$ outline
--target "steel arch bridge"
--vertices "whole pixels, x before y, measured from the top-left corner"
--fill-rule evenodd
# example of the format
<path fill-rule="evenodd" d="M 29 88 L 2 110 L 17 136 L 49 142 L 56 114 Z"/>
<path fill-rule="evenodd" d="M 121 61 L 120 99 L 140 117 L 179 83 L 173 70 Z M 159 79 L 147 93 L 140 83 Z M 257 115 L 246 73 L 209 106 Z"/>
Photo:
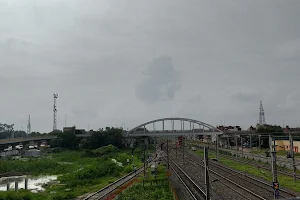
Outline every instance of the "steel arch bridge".
<path fill-rule="evenodd" d="M 139 137 L 146 136 L 150 137 L 171 136 L 185 136 L 206 135 L 214 135 L 212 136 L 224 134 L 223 133 L 223 132 L 215 127 L 209 124 L 197 120 L 185 118 L 174 117 L 172 118 L 163 118 L 150 121 L 142 124 L 125 133 L 125 135 L 123 136 L 130 137 Z M 169 129 L 170 130 L 165 129 L 165 126 L 167 121 L 171 121 L 171 130 Z M 156 130 L 155 128 L 155 124 L 160 122 L 162 126 L 162 130 Z M 175 123 L 176 121 L 180 121 L 180 130 L 175 130 Z M 145 126 L 153 124 L 153 130 L 148 130 Z M 185 129 L 183 125 L 187 123 L 189 123 L 189 129 Z"/>

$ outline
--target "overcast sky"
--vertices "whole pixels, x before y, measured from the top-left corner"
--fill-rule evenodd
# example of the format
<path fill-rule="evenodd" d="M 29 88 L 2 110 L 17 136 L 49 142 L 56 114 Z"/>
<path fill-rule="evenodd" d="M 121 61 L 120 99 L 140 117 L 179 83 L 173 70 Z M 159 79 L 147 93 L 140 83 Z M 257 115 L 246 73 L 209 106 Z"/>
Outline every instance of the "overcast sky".
<path fill-rule="evenodd" d="M 96 129 L 107 126 L 123 126 L 130 128 L 153 119 L 167 117 L 186 117 L 202 121 L 214 125 L 224 123 L 228 125 L 240 125 L 245 128 L 257 123 L 259 115 L 259 101 L 263 100 L 267 123 L 300 126 L 300 0 L 292 0 L 205 1 L 197 0 L 53 0 L 49 1 L 31 0 L 0 0 L 0 86 L 1 92 L 0 123 L 15 123 L 15 129 L 26 129 L 28 114 L 31 114 L 32 131 L 48 132 L 52 130 L 53 116 L 53 92 L 59 93 L 58 106 L 58 128 L 62 128 L 67 113 L 67 125 L 75 125 L 79 128 L 91 128 Z"/>

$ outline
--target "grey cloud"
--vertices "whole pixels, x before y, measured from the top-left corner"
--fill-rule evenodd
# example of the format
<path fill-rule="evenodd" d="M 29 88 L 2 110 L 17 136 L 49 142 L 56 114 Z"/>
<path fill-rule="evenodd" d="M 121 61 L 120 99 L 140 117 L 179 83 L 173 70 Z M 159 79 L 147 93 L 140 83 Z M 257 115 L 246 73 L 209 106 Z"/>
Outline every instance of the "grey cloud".
<path fill-rule="evenodd" d="M 72 113 L 76 116 L 80 118 L 92 119 L 97 117 L 97 111 L 92 109 L 86 105 L 81 106 L 79 105 L 72 107 Z"/>
<path fill-rule="evenodd" d="M 181 84 L 179 79 L 178 72 L 174 69 L 171 58 L 164 56 L 165 57 L 160 57 L 156 59 L 150 64 L 148 68 L 143 74 L 143 80 L 136 88 L 136 96 L 141 100 L 148 104 L 152 104 L 162 100 L 174 100 L 176 93 L 181 89 Z"/>
<path fill-rule="evenodd" d="M 300 31 L 299 14 L 300 1 L 264 0 L 228 1 L 206 1 L 158 0 L 144 1 L 94 0 L 39 1 L 31 0 L 25 1 L 12 0 L 8 3 L 0 0 L 0 88 L 3 94 L 1 98 L 0 118 L 9 123 L 15 123 L 17 127 L 26 126 L 28 113 L 32 114 L 33 130 L 50 131 L 52 126 L 52 94 L 57 91 L 60 95 L 58 102 L 58 114 L 62 125 L 65 113 L 69 116 L 68 121 L 81 127 L 91 124 L 96 128 L 114 124 L 116 120 L 133 126 L 155 118 L 166 116 L 184 116 L 215 124 L 225 120 L 227 124 L 237 124 L 252 125 L 257 122 L 259 109 L 259 100 L 263 99 L 267 122 L 272 124 L 279 123 L 284 119 L 287 124 L 299 125 L 299 92 L 300 56 Z M 139 73 L 148 61 L 161 55 L 169 55 L 173 61 L 153 61 L 144 74 Z M 226 91 L 222 88 L 231 88 Z"/>
<path fill-rule="evenodd" d="M 256 93 L 248 93 L 241 91 L 240 91 L 236 93 L 231 96 L 231 98 L 235 101 L 245 103 L 254 102 L 258 102 L 260 99 L 261 95 Z"/>

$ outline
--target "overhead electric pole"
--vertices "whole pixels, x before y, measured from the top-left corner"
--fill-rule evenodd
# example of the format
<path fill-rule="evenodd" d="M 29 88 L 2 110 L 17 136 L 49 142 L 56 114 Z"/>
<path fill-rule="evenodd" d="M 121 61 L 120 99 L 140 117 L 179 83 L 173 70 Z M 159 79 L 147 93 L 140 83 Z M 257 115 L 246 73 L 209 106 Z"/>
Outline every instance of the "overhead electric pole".
<path fill-rule="evenodd" d="M 272 177 L 273 183 L 274 195 L 274 199 L 278 199 L 279 195 L 279 185 L 277 173 L 277 169 L 276 152 L 276 141 L 275 137 L 274 137 L 273 141 L 271 136 L 269 136 L 270 149 L 272 158 Z"/>
<path fill-rule="evenodd" d="M 210 200 L 210 188 L 209 175 L 208 160 L 208 148 L 206 147 L 204 147 L 204 157 L 205 173 L 205 178 L 206 194 L 206 200 Z"/>
<path fill-rule="evenodd" d="M 289 132 L 290 146 L 290 151 L 292 158 L 293 172 L 294 183 L 296 180 L 296 166 L 295 162 L 294 151 L 293 138 L 291 134 Z"/>

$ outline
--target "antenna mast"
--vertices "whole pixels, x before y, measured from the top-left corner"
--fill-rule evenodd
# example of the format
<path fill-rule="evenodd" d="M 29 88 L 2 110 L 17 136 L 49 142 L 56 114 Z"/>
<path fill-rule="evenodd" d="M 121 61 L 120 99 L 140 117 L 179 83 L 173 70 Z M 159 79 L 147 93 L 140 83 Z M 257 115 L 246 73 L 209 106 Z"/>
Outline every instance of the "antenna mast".
<path fill-rule="evenodd" d="M 265 115 L 263 106 L 262 101 L 260 101 L 260 105 L 259 120 L 259 124 L 262 125 L 266 124 L 265 119 Z"/>
<path fill-rule="evenodd" d="M 53 98 L 54 96 L 54 100 L 53 113 L 54 113 L 53 120 L 53 131 L 56 130 L 57 130 L 57 104 L 58 94 L 56 93 L 54 93 Z"/>
<path fill-rule="evenodd" d="M 31 132 L 31 120 L 30 122 L 31 118 L 30 120 L 30 113 L 29 115 L 27 129 L 27 137 Z"/>

